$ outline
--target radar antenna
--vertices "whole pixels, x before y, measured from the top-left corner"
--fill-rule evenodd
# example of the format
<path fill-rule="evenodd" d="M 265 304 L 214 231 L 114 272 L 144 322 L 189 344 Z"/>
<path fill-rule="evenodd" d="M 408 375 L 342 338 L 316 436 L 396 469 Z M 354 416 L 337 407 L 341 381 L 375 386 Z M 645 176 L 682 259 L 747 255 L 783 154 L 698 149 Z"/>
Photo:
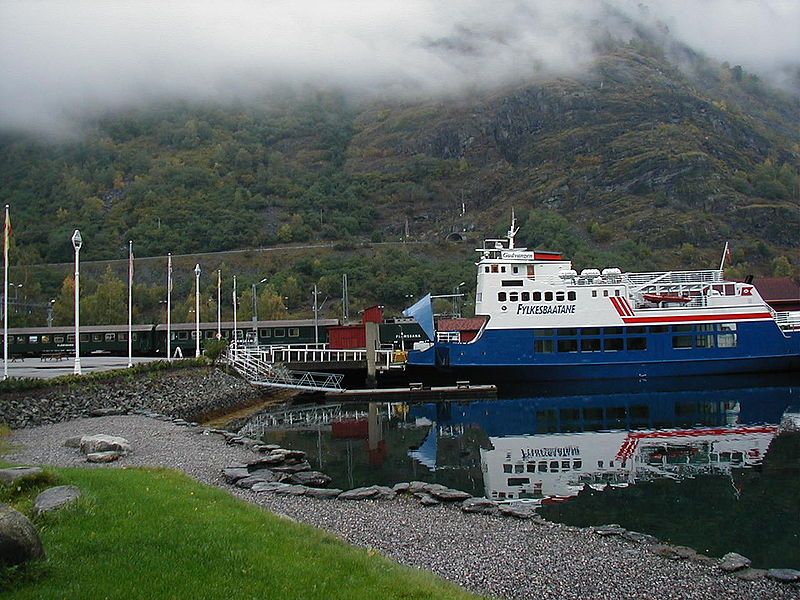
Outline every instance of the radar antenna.
<path fill-rule="evenodd" d="M 516 221 L 514 209 L 512 206 L 511 222 L 511 226 L 507 234 L 509 242 L 509 249 L 514 249 L 514 238 L 519 229 L 516 225 Z"/>

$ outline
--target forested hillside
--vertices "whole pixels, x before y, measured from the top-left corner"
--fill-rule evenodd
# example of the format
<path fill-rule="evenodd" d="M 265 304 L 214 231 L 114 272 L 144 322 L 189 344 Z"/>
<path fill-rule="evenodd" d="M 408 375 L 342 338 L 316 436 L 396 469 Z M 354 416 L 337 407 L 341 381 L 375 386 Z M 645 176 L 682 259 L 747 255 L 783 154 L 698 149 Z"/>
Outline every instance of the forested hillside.
<path fill-rule="evenodd" d="M 718 261 L 725 241 L 732 243 L 735 273 L 796 274 L 800 258 L 800 105 L 797 97 L 773 89 L 739 67 L 716 63 L 676 46 L 667 51 L 643 38 L 626 44 L 606 41 L 591 69 L 580 77 L 541 79 L 511 88 L 427 101 L 357 100 L 334 91 L 298 92 L 242 105 L 169 104 L 107 115 L 86 124 L 85 136 L 65 141 L 42 140 L 7 134 L 0 139 L 0 200 L 12 206 L 16 265 L 70 261 L 70 234 L 77 227 L 84 233 L 84 259 L 124 259 L 129 238 L 140 256 L 335 242 L 341 252 L 361 242 L 424 241 L 444 245 L 435 255 L 444 272 L 473 282 L 464 245 L 506 230 L 512 206 L 522 220 L 519 242 L 563 251 L 575 260 L 577 267 L 617 265 L 624 269 L 710 266 Z M 350 252 L 353 270 L 396 271 L 384 286 L 366 283 L 356 291 L 359 301 L 401 304 L 405 295 L 429 289 L 435 268 L 423 266 L 431 253 L 406 254 L 401 264 L 392 264 L 393 250 Z M 271 292 L 286 299 L 285 280 L 292 276 L 303 291 L 324 276 L 332 294 L 341 276 L 342 258 L 323 269 L 288 263 L 240 265 L 255 280 L 267 269 L 276 279 Z M 64 273 L 51 271 L 27 285 L 33 297 L 56 295 Z M 148 285 L 163 285 L 160 271 L 154 271 Z"/>

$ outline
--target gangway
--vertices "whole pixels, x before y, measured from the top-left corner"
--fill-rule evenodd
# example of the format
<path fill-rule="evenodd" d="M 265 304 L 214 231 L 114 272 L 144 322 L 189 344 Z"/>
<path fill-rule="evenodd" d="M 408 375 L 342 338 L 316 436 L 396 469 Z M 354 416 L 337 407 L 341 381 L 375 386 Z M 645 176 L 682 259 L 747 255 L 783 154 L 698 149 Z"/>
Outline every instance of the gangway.
<path fill-rule="evenodd" d="M 291 370 L 278 363 L 271 362 L 263 351 L 234 343 L 226 351 L 224 355 L 224 361 L 252 384 L 258 386 L 314 392 L 339 392 L 344 391 L 341 384 L 343 378 L 341 374 Z"/>
<path fill-rule="evenodd" d="M 361 420 L 368 418 L 368 411 L 346 406 L 342 404 L 328 404 L 319 406 L 291 408 L 264 412 L 254 416 L 238 433 L 250 437 L 261 437 L 268 431 L 276 429 L 284 430 L 288 429 L 327 428 L 337 422 Z"/>

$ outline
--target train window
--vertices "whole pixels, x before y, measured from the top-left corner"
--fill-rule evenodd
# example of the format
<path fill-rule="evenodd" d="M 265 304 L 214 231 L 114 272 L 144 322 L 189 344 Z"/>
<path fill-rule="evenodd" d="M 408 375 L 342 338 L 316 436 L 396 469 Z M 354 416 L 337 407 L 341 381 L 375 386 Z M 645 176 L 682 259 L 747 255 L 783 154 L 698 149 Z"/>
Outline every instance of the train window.
<path fill-rule="evenodd" d="M 118 334 L 117 335 L 117 340 L 120 341 L 127 341 L 128 339 L 128 337 L 127 332 L 122 332 Z"/>
<path fill-rule="evenodd" d="M 181 340 L 187 340 L 188 338 L 188 332 L 184 331 L 179 331 L 178 334 L 178 339 Z"/>
<path fill-rule="evenodd" d="M 114 333 L 106 333 L 105 336 L 105 341 L 108 342 L 116 341 L 116 334 Z"/>
<path fill-rule="evenodd" d="M 549 292 L 545 292 L 544 296 L 544 300 L 547 301 L 552 301 L 554 296 L 553 293 L 548 291 Z"/>
<path fill-rule="evenodd" d="M 192 330 L 190 333 L 192 341 L 197 339 L 197 332 L 196 330 Z"/>
<path fill-rule="evenodd" d="M 49 344 L 50 342 L 50 336 L 48 335 L 45 335 L 41 336 L 41 342 L 44 344 Z"/>
<path fill-rule="evenodd" d="M 63 343 L 65 342 L 64 336 L 54 336 L 54 343 L 58 344 Z"/>
<path fill-rule="evenodd" d="M 569 291 L 567 294 L 567 299 L 570 301 L 575 301 L 576 299 L 576 292 L 573 291 Z"/>
<path fill-rule="evenodd" d="M 39 339 L 38 336 L 29 336 L 29 343 L 33 344 L 37 344 Z"/>
<path fill-rule="evenodd" d="M 277 337 L 285 337 L 285 329 L 281 328 L 276 328 L 274 331 L 274 336 Z"/>
<path fill-rule="evenodd" d="M 89 342 L 90 340 L 90 335 L 88 334 L 82 334 L 84 333 L 80 334 L 80 342 Z"/>
<path fill-rule="evenodd" d="M 24 336 L 17 336 L 16 338 L 16 342 L 19 344 L 23 344 L 26 343 L 26 337 Z"/>
<path fill-rule="evenodd" d="M 74 334 L 68 334 L 67 337 L 67 342 L 70 343 L 74 343 L 75 339 L 75 338 Z"/>
<path fill-rule="evenodd" d="M 288 333 L 289 337 L 299 337 L 299 328 L 289 328 Z"/>
<path fill-rule="evenodd" d="M 94 333 L 93 335 L 92 333 L 92 341 L 95 342 L 99 342 L 103 341 L 103 334 L 98 333 Z"/>
<path fill-rule="evenodd" d="M 271 337 L 271 330 L 267 328 L 260 328 L 259 331 L 259 336 L 263 338 L 266 338 Z"/>
<path fill-rule="evenodd" d="M 215 337 L 215 332 L 212 330 L 206 330 L 204 334 L 206 339 L 211 339 Z"/>

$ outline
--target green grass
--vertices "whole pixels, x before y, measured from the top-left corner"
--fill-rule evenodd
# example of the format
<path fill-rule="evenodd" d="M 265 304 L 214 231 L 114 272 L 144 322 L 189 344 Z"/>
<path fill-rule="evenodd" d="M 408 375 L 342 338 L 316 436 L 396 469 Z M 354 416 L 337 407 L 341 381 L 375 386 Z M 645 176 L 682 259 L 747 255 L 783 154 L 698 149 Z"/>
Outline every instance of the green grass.
<path fill-rule="evenodd" d="M 0 497 L 30 515 L 30 498 L 54 480 L 79 486 L 84 495 L 73 507 L 36 519 L 48 557 L 44 562 L 0 573 L 0 594 L 7 599 L 72 598 L 193 598 L 360 599 L 475 598 L 462 590 L 425 572 L 402 567 L 370 551 L 354 548 L 321 531 L 274 516 L 213 487 L 202 485 L 179 473 L 167 470 L 129 469 L 57 469 L 30 485 Z"/>

